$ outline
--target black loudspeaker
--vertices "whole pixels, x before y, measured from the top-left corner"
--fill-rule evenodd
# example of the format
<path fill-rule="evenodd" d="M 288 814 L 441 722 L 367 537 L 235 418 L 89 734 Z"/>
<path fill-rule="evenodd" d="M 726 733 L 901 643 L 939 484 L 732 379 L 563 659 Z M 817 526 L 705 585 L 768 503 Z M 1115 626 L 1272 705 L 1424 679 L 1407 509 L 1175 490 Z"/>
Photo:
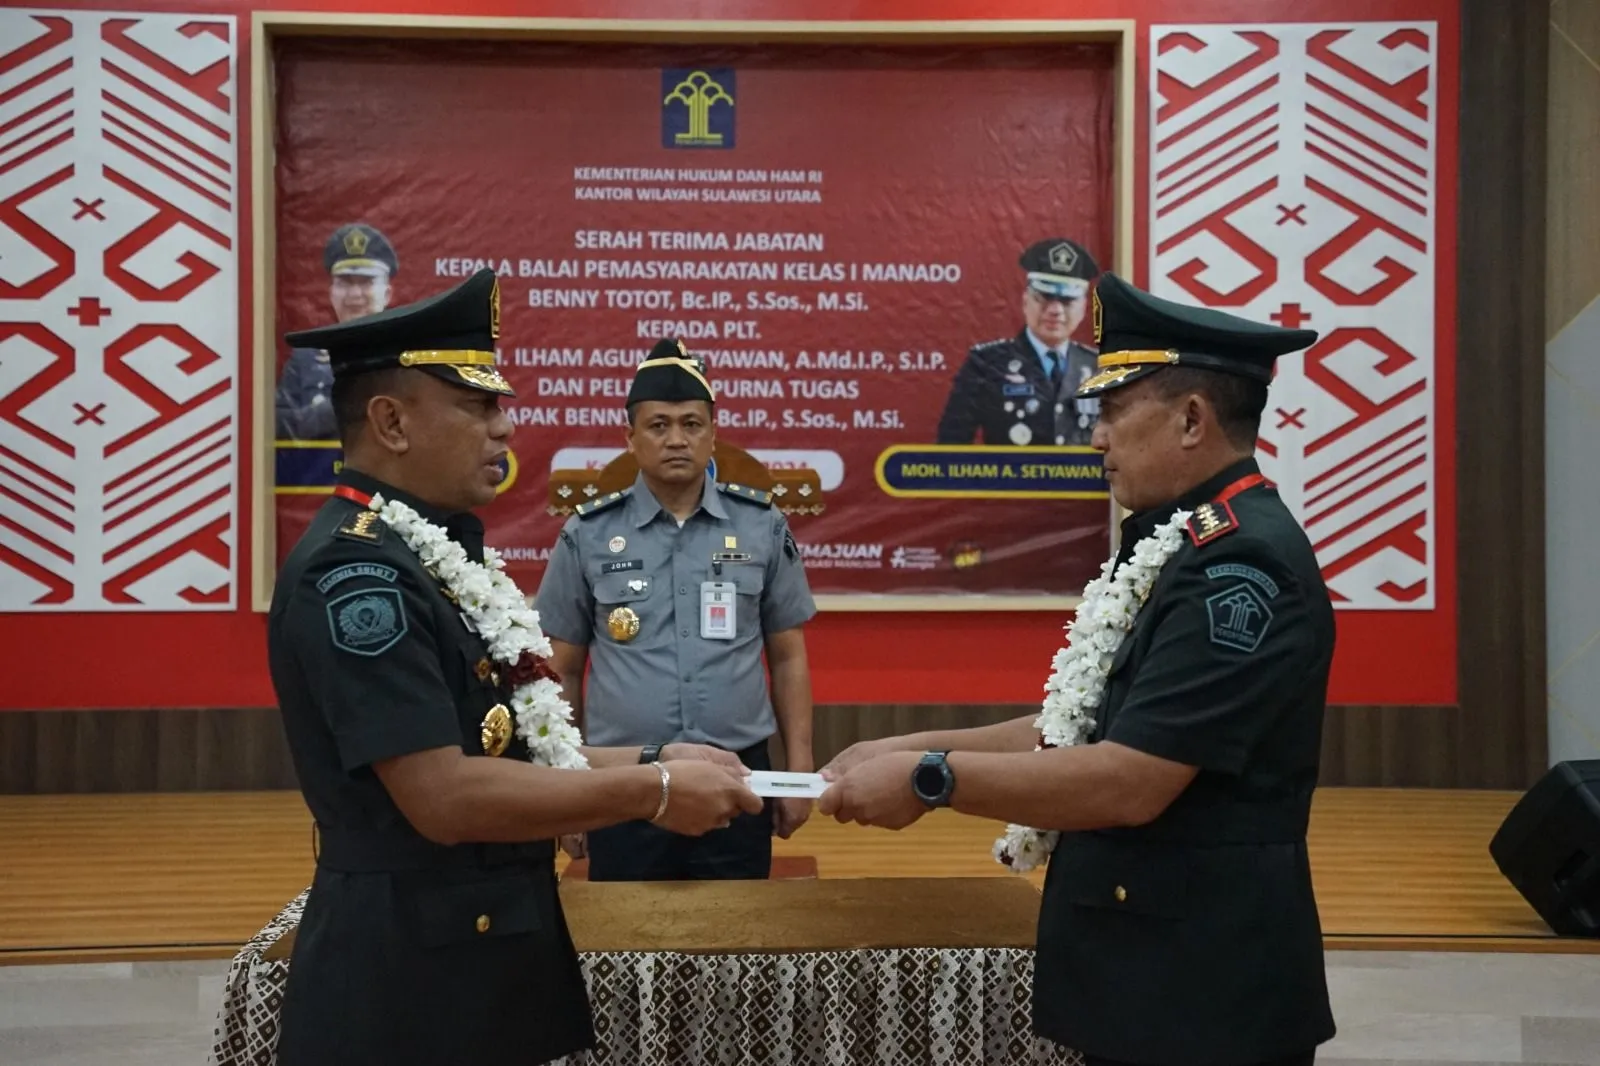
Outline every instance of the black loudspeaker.
<path fill-rule="evenodd" d="M 1490 852 L 1499 869 L 1557 935 L 1600 937 L 1600 760 L 1559 762 L 1511 810 L 1490 843 Z"/>

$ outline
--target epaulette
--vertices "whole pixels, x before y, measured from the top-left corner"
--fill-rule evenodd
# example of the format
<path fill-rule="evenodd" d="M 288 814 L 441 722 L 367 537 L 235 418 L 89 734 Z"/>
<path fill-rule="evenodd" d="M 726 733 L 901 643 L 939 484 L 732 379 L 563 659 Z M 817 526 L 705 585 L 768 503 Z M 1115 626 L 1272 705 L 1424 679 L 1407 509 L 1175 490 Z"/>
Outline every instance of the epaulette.
<path fill-rule="evenodd" d="M 1186 528 L 1189 536 L 1197 547 L 1217 539 L 1239 528 L 1239 523 L 1229 504 L 1225 500 L 1200 504 L 1196 507 L 1186 522 Z"/>
<path fill-rule="evenodd" d="M 387 527 L 378 512 L 365 508 L 352 512 L 334 531 L 333 535 L 366 544 L 375 544 L 382 541 Z"/>
<path fill-rule="evenodd" d="M 735 483 L 728 483 L 718 482 L 717 486 L 718 490 L 726 494 L 758 504 L 770 506 L 773 499 L 772 493 L 752 488 Z"/>
<path fill-rule="evenodd" d="M 631 487 L 578 505 L 574 509 L 575 514 L 581 518 L 586 518 L 605 510 L 619 503 L 627 498 L 631 492 Z"/>

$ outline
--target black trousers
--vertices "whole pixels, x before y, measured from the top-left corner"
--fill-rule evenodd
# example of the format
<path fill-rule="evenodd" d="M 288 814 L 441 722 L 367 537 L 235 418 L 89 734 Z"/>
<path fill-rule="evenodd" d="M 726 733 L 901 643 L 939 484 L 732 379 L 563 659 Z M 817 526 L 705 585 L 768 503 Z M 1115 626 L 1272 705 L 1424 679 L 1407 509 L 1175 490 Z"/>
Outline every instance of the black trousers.
<path fill-rule="evenodd" d="M 1256 1063 L 1251 1066 L 1313 1066 L 1316 1053 L 1314 1049 L 1308 1052 Z M 1083 1066 L 1131 1066 L 1129 1064 L 1116 1060 L 1089 1055 L 1083 1055 Z"/>
<path fill-rule="evenodd" d="M 772 807 L 770 799 L 759 815 L 738 814 L 727 829 L 712 831 L 700 837 L 681 836 L 644 821 L 629 822 L 587 833 L 590 881 L 617 881 L 747 879 L 766 880 L 770 875 L 772 851 Z M 766 742 L 737 753 L 744 764 L 752 770 L 772 769 Z"/>

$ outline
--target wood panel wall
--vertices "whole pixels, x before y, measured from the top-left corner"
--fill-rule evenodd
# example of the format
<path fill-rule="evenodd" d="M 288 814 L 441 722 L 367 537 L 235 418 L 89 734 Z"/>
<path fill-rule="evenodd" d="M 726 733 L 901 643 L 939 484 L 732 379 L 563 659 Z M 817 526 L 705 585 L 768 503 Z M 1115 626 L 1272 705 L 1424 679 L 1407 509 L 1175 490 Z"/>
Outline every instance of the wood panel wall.
<path fill-rule="evenodd" d="M 275 708 L 176 710 L 52 711 L 0 713 L 0 794 L 225 791 L 293 789 L 298 786 Z M 1406 787 L 1480 787 L 1460 758 L 1465 718 L 1455 707 L 1331 707 L 1324 728 L 1322 782 L 1327 785 Z M 817 708 L 814 741 L 817 760 L 825 761 L 857 740 L 929 730 L 988 724 L 1037 711 L 1028 705 L 832 705 Z"/>
<path fill-rule="evenodd" d="M 1457 442 L 1460 740 L 1455 752 L 1455 785 L 1525 788 L 1545 770 L 1547 757 L 1544 453 L 1544 350 L 1549 5 L 1495 0 L 1462 0 L 1461 85 L 1458 222 Z M 1505 284 L 1482 287 L 1494 264 L 1503 264 Z"/>
<path fill-rule="evenodd" d="M 1459 707 L 1332 707 L 1324 730 L 1323 782 L 1331 785 L 1497 788 L 1526 788 L 1546 766 L 1543 419 L 1546 108 L 1548 53 L 1547 4 L 1462 0 L 1458 224 L 1457 403 L 1459 666 Z M 295 783 L 276 713 L 273 709 L 0 712 L 0 792 L 170 791 L 293 788 Z M 817 757 L 824 760 L 856 739 L 993 721 L 1033 710 L 1029 706 L 871 706 L 819 707 L 816 728 Z M 1397 649 L 1397 670 L 1408 655 L 1427 655 L 1429 648 Z"/>

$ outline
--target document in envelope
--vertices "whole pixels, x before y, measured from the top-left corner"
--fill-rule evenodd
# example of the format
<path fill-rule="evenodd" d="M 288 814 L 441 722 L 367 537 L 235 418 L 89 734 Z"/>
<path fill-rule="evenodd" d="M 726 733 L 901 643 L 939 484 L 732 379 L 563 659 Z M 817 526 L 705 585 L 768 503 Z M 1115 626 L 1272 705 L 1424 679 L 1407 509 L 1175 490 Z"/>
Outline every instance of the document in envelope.
<path fill-rule="evenodd" d="M 763 771 L 752 771 L 747 783 L 756 795 L 764 797 L 784 797 L 813 798 L 821 796 L 830 784 L 820 774 L 812 773 Z"/>

